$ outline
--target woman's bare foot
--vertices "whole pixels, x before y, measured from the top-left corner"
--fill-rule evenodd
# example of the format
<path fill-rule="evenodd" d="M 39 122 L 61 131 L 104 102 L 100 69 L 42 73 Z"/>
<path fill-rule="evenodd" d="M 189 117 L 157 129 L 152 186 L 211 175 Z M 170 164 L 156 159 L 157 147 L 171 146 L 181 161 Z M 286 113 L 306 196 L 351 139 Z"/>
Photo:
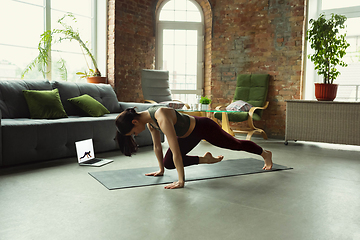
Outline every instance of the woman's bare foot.
<path fill-rule="evenodd" d="M 267 150 L 263 150 L 263 151 L 261 155 L 263 158 L 265 163 L 263 168 L 261 169 L 267 170 L 271 170 L 273 165 L 272 158 L 272 152 Z"/>
<path fill-rule="evenodd" d="M 202 164 L 206 163 L 207 164 L 211 164 L 216 163 L 222 161 L 222 159 L 225 157 L 221 155 L 217 157 L 213 157 L 211 153 L 210 152 L 206 152 L 204 156 L 203 157 L 199 157 L 199 163 Z"/>

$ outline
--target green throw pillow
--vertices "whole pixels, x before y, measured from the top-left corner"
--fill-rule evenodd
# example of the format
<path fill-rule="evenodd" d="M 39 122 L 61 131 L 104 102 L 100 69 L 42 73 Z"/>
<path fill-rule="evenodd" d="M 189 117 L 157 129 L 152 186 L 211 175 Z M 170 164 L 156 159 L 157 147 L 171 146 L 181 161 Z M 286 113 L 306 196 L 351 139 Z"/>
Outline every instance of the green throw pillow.
<path fill-rule="evenodd" d="M 106 107 L 105 107 L 99 102 L 87 94 L 85 94 L 78 97 L 75 97 L 67 100 L 69 101 L 76 106 L 81 109 L 89 115 L 93 117 L 99 117 L 104 115 L 110 113 Z"/>
<path fill-rule="evenodd" d="M 52 90 L 23 90 L 23 93 L 28 105 L 30 115 L 32 119 L 49 119 L 64 118 L 68 117 L 62 105 L 58 89 Z"/>

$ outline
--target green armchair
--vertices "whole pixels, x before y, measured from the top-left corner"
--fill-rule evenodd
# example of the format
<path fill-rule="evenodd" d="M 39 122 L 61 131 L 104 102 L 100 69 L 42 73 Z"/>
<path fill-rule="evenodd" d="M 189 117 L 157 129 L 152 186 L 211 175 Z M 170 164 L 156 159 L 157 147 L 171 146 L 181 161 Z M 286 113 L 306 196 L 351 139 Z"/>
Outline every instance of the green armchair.
<path fill-rule="evenodd" d="M 258 133 L 262 135 L 264 139 L 267 139 L 267 136 L 264 130 L 261 129 L 254 126 L 254 120 L 257 121 L 261 120 L 263 112 L 263 110 L 267 108 L 269 104 L 266 100 L 268 91 L 269 79 L 270 76 L 267 74 L 241 74 L 237 76 L 237 81 L 233 102 L 240 100 L 247 102 L 253 106 L 248 112 L 243 111 L 235 112 L 227 112 L 229 122 L 240 122 L 247 121 L 247 127 L 243 129 L 233 129 L 233 132 L 238 133 L 246 133 L 247 135 L 246 139 L 249 141 L 254 133 Z M 222 113 L 215 113 L 214 116 L 217 119 L 222 120 Z M 225 106 L 218 106 L 217 109 L 220 110 Z"/>

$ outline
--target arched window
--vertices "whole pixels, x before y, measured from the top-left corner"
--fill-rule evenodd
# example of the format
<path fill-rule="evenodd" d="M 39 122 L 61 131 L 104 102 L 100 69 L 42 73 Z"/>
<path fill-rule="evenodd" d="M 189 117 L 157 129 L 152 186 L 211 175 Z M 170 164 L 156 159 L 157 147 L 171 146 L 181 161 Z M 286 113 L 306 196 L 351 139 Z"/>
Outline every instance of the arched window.
<path fill-rule="evenodd" d="M 170 86 L 174 99 L 179 99 L 188 103 L 196 103 L 197 96 L 202 94 L 203 82 L 203 73 L 204 65 L 203 61 L 204 55 L 204 49 L 203 44 L 204 40 L 203 33 L 204 26 L 203 21 L 203 15 L 200 7 L 194 0 L 171 0 L 163 2 L 159 9 L 157 17 L 157 42 L 156 69 L 168 70 L 170 74 Z"/>

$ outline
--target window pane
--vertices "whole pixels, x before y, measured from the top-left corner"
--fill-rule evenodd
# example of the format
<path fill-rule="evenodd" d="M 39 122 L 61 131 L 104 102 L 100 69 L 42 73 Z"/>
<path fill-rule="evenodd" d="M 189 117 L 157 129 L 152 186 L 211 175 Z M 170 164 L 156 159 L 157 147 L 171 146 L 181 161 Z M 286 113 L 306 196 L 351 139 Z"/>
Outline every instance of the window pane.
<path fill-rule="evenodd" d="M 8 80 L 20 79 L 21 74 L 27 65 L 37 56 L 38 52 L 37 47 L 40 37 L 44 30 L 44 22 L 43 24 L 44 13 L 42 5 L 43 1 L 36 0 L 30 1 L 25 1 L 31 4 L 20 2 L 5 0 L 1 0 L 0 15 L 0 34 L 0 79 L 10 79 Z M 42 74 L 37 72 L 27 74 L 26 79 L 43 79 Z M 10 22 L 12 24 L 5 24 Z M 38 6 L 34 5 L 33 4 L 38 4 Z"/>
<path fill-rule="evenodd" d="M 22 0 L 22 2 L 30 3 L 31 4 L 35 4 L 41 6 L 43 5 L 44 0 Z M 6 0 L 1 0 L 4 1 Z"/>
<path fill-rule="evenodd" d="M 187 46 L 186 53 L 186 62 L 190 64 L 196 65 L 197 61 L 197 46 Z"/>
<path fill-rule="evenodd" d="M 358 27 L 360 24 L 360 18 L 348 18 L 346 22 L 347 26 L 347 35 L 346 39 L 351 46 L 346 49 L 347 54 L 344 56 L 343 60 L 348 63 L 348 67 L 338 67 L 338 69 L 341 73 L 335 81 L 334 83 L 339 84 L 337 97 L 336 100 L 345 101 L 352 101 L 359 100 L 359 95 L 356 95 L 357 91 L 359 91 L 360 84 L 358 80 L 358 76 L 360 75 L 360 31 Z"/>
<path fill-rule="evenodd" d="M 341 1 L 337 0 L 322 0 L 322 10 L 332 9 L 348 7 L 358 6 L 360 5 L 359 0 L 345 0 Z"/>
<path fill-rule="evenodd" d="M 64 62 L 67 70 L 67 81 L 72 81 L 72 82 L 80 80 L 78 75 L 76 75 L 76 72 L 81 72 L 88 71 L 86 63 L 83 55 L 82 54 L 74 53 L 56 52 L 52 52 L 52 80 L 65 80 L 63 76 L 61 74 L 59 69 L 60 69 L 63 64 L 63 63 L 58 61 L 62 58 Z M 91 59 L 87 59 L 88 62 Z"/>
<path fill-rule="evenodd" d="M 81 72 L 88 71 L 87 65 L 88 66 L 93 69 L 93 65 L 91 59 L 85 54 L 84 56 L 85 51 L 80 47 L 79 43 L 75 40 L 66 40 L 52 46 L 52 80 L 60 80 L 77 81 L 80 79 L 76 72 Z M 81 40 L 82 40 L 93 54 L 91 43 L 91 18 L 82 15 L 78 15 L 74 14 L 76 21 L 74 21 L 69 17 L 65 17 L 64 21 L 67 25 L 71 26 L 74 30 L 79 32 Z M 64 12 L 56 10 L 51 10 L 52 20 L 52 28 L 59 29 L 65 29 L 57 21 L 64 16 Z M 61 75 L 59 68 L 64 64 L 67 70 L 67 78 Z M 59 63 L 60 58 L 64 62 Z M 64 35 L 60 35 L 56 37 L 58 38 Z"/>
<path fill-rule="evenodd" d="M 175 99 L 176 99 L 189 104 L 197 104 L 198 102 L 196 94 L 172 94 L 172 98 Z"/>
<path fill-rule="evenodd" d="M 54 9 L 62 11 L 63 13 L 70 12 L 75 14 L 79 14 L 85 16 L 91 16 L 91 0 L 75 0 L 77 1 L 71 0 L 51 0 L 51 8 Z"/>
<path fill-rule="evenodd" d="M 160 13 L 159 20 L 162 21 L 174 21 L 175 17 L 174 15 L 174 11 L 173 10 L 169 11 L 165 10 L 162 10 Z"/>
<path fill-rule="evenodd" d="M 178 45 L 185 45 L 186 43 L 186 30 L 175 30 L 175 44 Z"/>
<path fill-rule="evenodd" d="M 183 0 L 174 0 L 175 4 L 174 3 L 174 8 L 178 11 L 186 11 L 187 9 L 187 2 L 189 1 Z"/>
<path fill-rule="evenodd" d="M 196 22 L 201 22 L 201 17 L 200 13 L 198 9 L 192 2 L 188 1 L 187 2 L 187 11 L 188 9 L 187 16 L 187 21 Z"/>
<path fill-rule="evenodd" d="M 163 32 L 163 44 L 174 44 L 174 30 L 169 30 L 165 29 Z"/>
<path fill-rule="evenodd" d="M 163 68 L 164 70 L 168 70 L 169 72 L 173 72 L 174 70 L 174 46 L 172 45 L 164 45 L 163 48 Z"/>
<path fill-rule="evenodd" d="M 44 30 L 44 26 L 43 22 L 44 16 L 42 7 L 6 0 L 0 0 L 2 1 L 0 9 L 0 31 L 1 35 L 0 40 L 0 44 L 18 45 L 36 48 L 39 41 L 40 37 Z M 5 24 L 10 23 L 12 24 Z"/>
<path fill-rule="evenodd" d="M 162 10 L 169 10 L 174 11 L 175 7 L 175 1 L 171 1 L 167 2 L 163 7 Z"/>
<path fill-rule="evenodd" d="M 161 21 L 178 21 L 197 22 L 201 22 L 201 16 L 198 8 L 192 2 L 185 0 L 171 0 L 164 5 L 160 12 L 159 19 Z"/>
<path fill-rule="evenodd" d="M 338 101 L 360 101 L 360 97 L 359 93 L 360 89 L 360 86 L 355 86 L 339 85 L 336 99 Z"/>
<path fill-rule="evenodd" d="M 186 73 L 185 69 L 186 59 L 185 60 L 186 55 L 185 46 L 177 46 L 175 49 L 175 62 L 174 66 L 175 70 L 178 74 L 184 74 Z"/>
<path fill-rule="evenodd" d="M 175 11 L 175 21 L 185 21 L 187 20 L 186 15 L 186 11 Z"/>
<path fill-rule="evenodd" d="M 187 75 L 186 78 L 186 89 L 189 90 L 196 90 L 196 80 L 195 76 L 191 75 Z"/>
<path fill-rule="evenodd" d="M 195 6 L 195 4 L 189 1 L 187 1 L 187 9 L 188 11 L 192 11 L 199 12 L 198 8 Z"/>
<path fill-rule="evenodd" d="M 189 45 L 197 46 L 197 31 L 195 30 L 187 30 L 186 33 L 187 34 L 186 37 L 186 44 Z"/>
<path fill-rule="evenodd" d="M 360 22 L 360 17 L 356 17 L 358 18 L 347 18 L 346 22 L 344 23 L 348 26 L 346 28 L 347 34 L 347 36 L 353 36 L 360 35 L 360 30 L 359 26 Z"/>
<path fill-rule="evenodd" d="M 187 21 L 192 22 L 201 22 L 201 17 L 199 12 L 187 12 Z"/>
<path fill-rule="evenodd" d="M 196 76 L 197 69 L 196 64 L 192 63 L 187 63 L 186 66 L 186 73 L 189 74 Z"/>
<path fill-rule="evenodd" d="M 0 44 L 0 80 L 12 80 L 21 79 L 21 74 L 29 63 L 38 55 L 38 49 L 33 49 L 21 47 L 9 46 L 4 46 Z M 24 79 L 44 79 L 41 73 L 35 70 L 26 75 Z"/>
<path fill-rule="evenodd" d="M 70 18 L 66 18 L 64 22 L 70 26 L 75 30 L 78 30 L 81 40 L 85 42 L 88 42 L 87 46 L 91 51 L 91 41 L 90 43 L 91 37 L 91 19 L 86 17 L 76 16 L 76 22 L 72 21 Z M 81 53 L 81 50 L 78 43 L 74 40 L 72 41 L 64 41 L 54 46 L 54 49 L 59 50 L 71 52 L 77 52 Z M 52 28 L 59 29 L 64 29 L 57 21 L 64 16 L 63 12 L 56 11 L 52 11 Z"/>
<path fill-rule="evenodd" d="M 163 65 L 162 69 L 169 70 L 171 76 L 170 78 L 171 88 L 176 89 L 187 89 L 196 90 L 197 72 L 197 30 L 172 30 L 164 29 L 163 32 Z"/>

